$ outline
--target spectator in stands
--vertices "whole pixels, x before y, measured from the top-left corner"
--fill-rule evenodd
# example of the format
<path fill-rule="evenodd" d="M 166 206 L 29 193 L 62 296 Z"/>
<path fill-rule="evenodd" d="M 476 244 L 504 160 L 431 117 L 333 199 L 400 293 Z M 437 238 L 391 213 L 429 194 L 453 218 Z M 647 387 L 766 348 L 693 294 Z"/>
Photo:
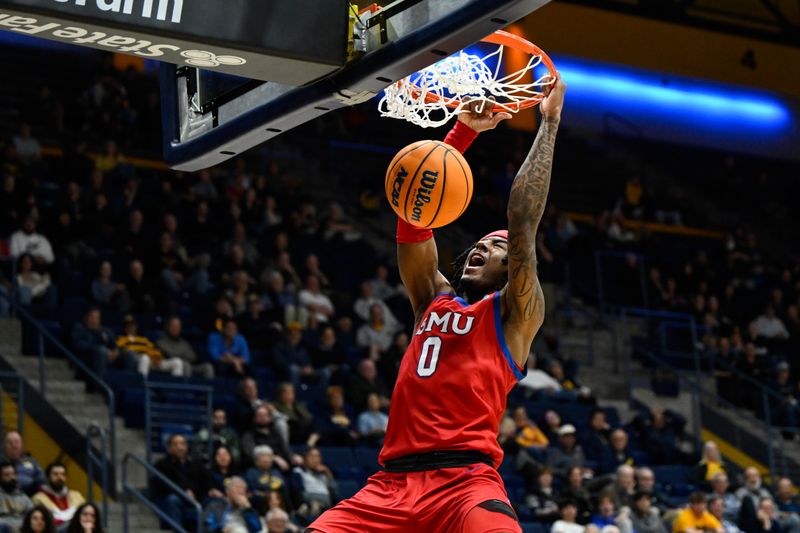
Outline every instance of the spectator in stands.
<path fill-rule="evenodd" d="M 265 516 L 267 527 L 266 533 L 295 533 L 301 531 L 298 527 L 290 522 L 289 514 L 284 509 L 271 509 Z"/>
<path fill-rule="evenodd" d="M 126 351 L 135 355 L 138 361 L 137 366 L 139 373 L 146 377 L 149 373 L 151 368 L 169 373 L 174 376 L 180 376 L 184 375 L 183 361 L 176 358 L 165 359 L 163 355 L 155 346 L 151 340 L 138 334 L 138 325 L 133 315 L 125 315 L 123 322 L 123 334 L 118 337 L 116 341 L 117 348 L 122 351 Z"/>
<path fill-rule="evenodd" d="M 358 433 L 360 434 L 362 441 L 372 447 L 378 447 L 382 445 L 384 436 L 388 425 L 388 415 L 381 411 L 379 395 L 375 393 L 370 393 L 367 398 L 367 409 L 359 414 L 357 422 Z"/>
<path fill-rule="evenodd" d="M 797 500 L 796 490 L 792 482 L 789 478 L 780 478 L 776 486 L 775 497 L 775 501 L 778 511 L 778 521 L 785 532 L 796 533 L 800 530 L 800 505 Z"/>
<path fill-rule="evenodd" d="M 703 449 L 703 456 L 696 469 L 695 476 L 696 480 L 704 486 L 708 486 L 715 475 L 720 472 L 725 473 L 726 471 L 719 449 L 714 441 L 705 441 Z"/>
<path fill-rule="evenodd" d="M 747 531 L 754 533 L 782 533 L 782 529 L 778 519 L 778 515 L 774 501 L 770 498 L 762 498 L 759 502 L 759 506 L 758 508 L 756 525 L 757 526 Z"/>
<path fill-rule="evenodd" d="M 327 323 L 333 316 L 335 310 L 332 302 L 328 296 L 322 293 L 320 289 L 320 282 L 318 277 L 312 274 L 307 276 L 305 288 L 298 293 L 298 301 L 307 311 L 315 317 L 318 323 L 323 324 Z"/>
<path fill-rule="evenodd" d="M 615 526 L 619 529 L 620 533 L 633 533 L 633 528 L 630 517 L 630 513 L 627 509 L 617 512 L 614 501 L 614 495 L 606 492 L 601 492 L 598 496 L 596 509 L 598 511 L 592 516 L 591 523 L 604 530 L 608 526 Z"/>
<path fill-rule="evenodd" d="M 615 497 L 615 503 L 618 508 L 627 507 L 633 507 L 633 498 L 636 491 L 635 484 L 635 472 L 633 467 L 627 464 L 623 464 L 617 467 L 613 484 L 610 490 Z"/>
<path fill-rule="evenodd" d="M 209 440 L 211 440 L 211 449 L 214 450 L 221 446 L 226 447 L 229 451 L 235 464 L 240 464 L 241 459 L 239 438 L 236 432 L 228 427 L 226 411 L 220 408 L 216 408 L 212 414 L 211 433 L 205 428 L 200 429 L 192 439 L 191 454 L 192 459 L 206 464 L 210 459 L 209 454 Z"/>
<path fill-rule="evenodd" d="M 722 525 L 707 509 L 707 498 L 704 493 L 696 491 L 689 495 L 688 502 L 688 506 L 677 515 L 672 527 L 672 533 L 701 533 L 706 532 L 723 533 Z"/>
<path fill-rule="evenodd" d="M 31 254 L 25 253 L 19 257 L 17 263 L 16 290 L 19 301 L 22 305 L 37 305 L 48 311 L 54 311 L 57 307 L 58 301 L 56 288 L 51 284 L 50 276 L 47 272 L 41 273 L 34 270 L 34 264 Z"/>
<path fill-rule="evenodd" d="M 196 376 L 210 379 L 214 377 L 214 372 L 213 365 L 207 362 L 203 363 L 199 362 L 197 355 L 189 342 L 181 336 L 182 328 L 181 319 L 177 316 L 172 316 L 167 318 L 164 324 L 164 334 L 156 342 L 156 348 L 162 352 L 165 358 L 170 359 L 176 359 L 182 361 L 184 373 L 185 377 Z"/>
<path fill-rule="evenodd" d="M 528 398 L 537 393 L 549 395 L 557 395 L 561 390 L 561 385 L 549 374 L 537 366 L 538 358 L 535 353 L 531 352 L 528 358 L 526 375 L 518 384 L 527 389 L 525 398 Z M 560 419 L 559 424 L 554 426 L 554 431 L 549 431 L 545 430 L 546 435 L 550 441 L 556 435 L 558 427 L 560 427 Z"/>
<path fill-rule="evenodd" d="M 741 503 L 737 496 L 729 491 L 729 481 L 727 473 L 723 471 L 719 471 L 712 476 L 711 481 L 711 489 L 710 498 L 719 498 L 723 503 L 725 520 L 735 524 L 737 520 Z"/>
<path fill-rule="evenodd" d="M 83 504 L 76 509 L 75 514 L 68 527 L 65 533 L 104 533 L 101 515 L 98 507 L 93 503 L 88 502 Z"/>
<path fill-rule="evenodd" d="M 629 439 L 627 433 L 622 429 L 618 428 L 611 432 L 609 439 L 609 445 L 602 450 L 599 462 L 599 472 L 605 474 L 613 472 L 621 465 L 635 465 L 635 460 L 629 445 Z"/>
<path fill-rule="evenodd" d="M 36 505 L 25 515 L 19 533 L 57 533 L 56 525 L 52 514 L 43 505 Z M 0 531 L 3 529 L 0 526 Z"/>
<path fill-rule="evenodd" d="M 594 408 L 590 414 L 588 434 L 584 438 L 582 444 L 588 459 L 598 462 L 601 460 L 604 450 L 609 444 L 609 438 L 611 434 L 611 428 L 606 419 L 606 414 L 604 410 L 600 408 Z"/>
<path fill-rule="evenodd" d="M 555 410 L 549 409 L 543 414 L 543 424 L 540 424 L 540 427 L 547 437 L 549 442 L 553 443 L 559 440 L 559 431 L 562 427 L 561 418 L 559 414 Z M 529 357 L 530 362 L 531 357 Z"/>
<path fill-rule="evenodd" d="M 296 444 L 305 443 L 310 433 L 312 422 L 312 416 L 308 409 L 304 403 L 296 401 L 296 394 L 294 385 L 292 383 L 284 382 L 278 386 L 278 397 L 274 404 L 276 410 L 283 414 L 287 419 L 289 427 L 290 444 Z"/>
<path fill-rule="evenodd" d="M 555 521 L 559 516 L 559 508 L 557 502 L 558 495 L 553 486 L 553 472 L 548 468 L 543 468 L 538 472 L 535 485 L 531 493 L 526 496 L 525 500 L 525 504 L 530 510 L 535 520 L 540 522 L 551 523 Z"/>
<path fill-rule="evenodd" d="M 28 165 L 36 162 L 41 159 L 41 147 L 39 141 L 33 136 L 30 124 L 24 122 L 20 124 L 18 134 L 12 138 L 13 145 L 17 156 L 24 165 Z"/>
<path fill-rule="evenodd" d="M 795 395 L 797 391 L 797 382 L 792 382 L 790 375 L 790 365 L 785 361 L 781 361 L 776 365 L 774 378 L 769 383 L 770 388 L 780 397 L 769 397 L 772 420 L 774 424 L 784 427 L 793 428 L 797 427 L 797 408 L 798 402 Z M 785 431 L 784 434 L 789 438 L 793 437 L 792 431 Z"/>
<path fill-rule="evenodd" d="M 209 277 L 208 272 L 201 264 L 192 269 L 185 259 L 180 255 L 170 234 L 166 232 L 161 235 L 157 252 L 153 264 L 160 272 L 161 280 L 164 286 L 173 295 L 180 295 L 185 292 L 201 295 L 206 293 L 209 288 Z"/>
<path fill-rule="evenodd" d="M 0 532 L 5 533 L 15 533 L 19 528 L 25 515 L 33 506 L 33 504 L 28 496 L 18 487 L 16 470 L 13 464 L 7 460 L 2 460 L 0 463 Z M 4 532 L 2 528 L 6 528 Z"/>
<path fill-rule="evenodd" d="M 550 533 L 584 533 L 585 527 L 577 522 L 577 504 L 574 500 L 568 499 L 562 499 L 558 507 L 560 519 L 555 521 L 550 529 Z"/>
<path fill-rule="evenodd" d="M 564 424 L 558 431 L 558 443 L 557 447 L 550 447 L 547 452 L 546 459 L 546 463 L 552 470 L 554 474 L 563 478 L 571 468 L 575 466 L 584 468 L 586 473 L 591 472 L 586 468 L 586 460 L 581 446 L 577 443 L 575 427 L 571 424 Z"/>
<path fill-rule="evenodd" d="M 683 451 L 680 446 L 680 438 L 683 434 L 686 423 L 686 419 L 676 412 L 658 407 L 652 409 L 647 416 L 638 415 L 634 423 L 640 428 L 643 439 L 644 447 L 654 464 L 690 464 L 692 456 Z"/>
<path fill-rule="evenodd" d="M 583 468 L 575 466 L 569 469 L 566 479 L 566 485 L 562 484 L 561 494 L 562 498 L 570 499 L 577 505 L 577 522 L 581 524 L 585 524 L 589 522 L 591 517 L 591 503 L 590 494 L 584 484 Z"/>
<path fill-rule="evenodd" d="M 293 321 L 287 325 L 284 338 L 273 346 L 271 357 L 272 366 L 281 380 L 290 380 L 299 386 L 302 381 L 314 380 L 319 378 L 326 379 L 326 375 L 322 368 L 318 374 L 312 364 L 311 357 L 303 339 L 303 332 L 301 322 Z"/>
<path fill-rule="evenodd" d="M 228 481 L 234 476 L 239 474 L 238 464 L 234 462 L 231 450 L 225 446 L 219 446 L 214 451 L 210 465 L 205 477 L 206 484 L 205 488 L 206 494 L 209 498 L 223 498 L 225 493 L 225 487 Z"/>
<path fill-rule="evenodd" d="M 238 326 L 234 320 L 230 319 L 225 321 L 221 332 L 214 331 L 208 335 L 208 350 L 211 360 L 218 365 L 219 375 L 234 377 L 248 374 L 251 360 L 249 347 L 245 338 L 238 333 Z"/>
<path fill-rule="evenodd" d="M 534 421 L 530 419 L 524 406 L 519 406 L 514 410 L 513 417 L 515 425 L 516 442 L 521 447 L 526 449 L 533 448 L 540 450 L 544 450 L 549 444 L 548 439 Z"/>
<path fill-rule="evenodd" d="M 660 490 L 656 488 L 655 481 L 655 476 L 651 468 L 645 467 L 641 467 L 636 470 L 636 488 L 651 495 L 651 505 L 658 510 L 663 515 L 668 511 L 674 509 L 676 506 L 670 497 Z"/>
<path fill-rule="evenodd" d="M 376 364 L 373 360 L 366 358 L 359 362 L 357 369 L 357 374 L 352 376 L 347 388 L 348 396 L 348 402 L 358 411 L 363 411 L 367 405 L 367 397 L 373 393 L 377 394 L 380 400 L 381 408 L 385 409 L 389 407 L 389 393 L 387 388 L 383 382 L 377 374 Z"/>
<path fill-rule="evenodd" d="M 652 506 L 652 498 L 650 494 L 644 491 L 637 490 L 632 498 L 631 522 L 635 533 L 668 533 L 662 520 L 658 509 Z"/>
<path fill-rule="evenodd" d="M 137 366 L 137 358 L 130 352 L 117 348 L 112 330 L 102 325 L 100 308 L 92 307 L 87 310 L 83 322 L 75 322 L 72 331 L 72 342 L 74 347 L 93 371 L 102 377 L 108 367 L 123 370 L 134 370 Z"/>
<path fill-rule="evenodd" d="M 188 458 L 188 447 L 185 437 L 180 434 L 172 434 L 167 441 L 167 455 L 154 464 L 157 470 L 181 489 L 193 500 L 202 501 L 206 484 L 205 477 L 202 466 Z M 161 510 L 175 522 L 190 527 L 195 523 L 198 518 L 194 507 L 190 502 L 157 477 L 155 477 L 153 483 L 153 490 L 156 503 Z"/>
<path fill-rule="evenodd" d="M 77 508 L 86 501 L 78 491 L 68 489 L 66 468 L 61 462 L 54 462 L 47 466 L 45 471 L 46 482 L 42 484 L 38 491 L 32 498 L 33 503 L 42 506 L 52 513 L 57 526 L 67 523 L 71 520 Z"/>
<path fill-rule="evenodd" d="M 263 529 L 263 524 L 257 512 L 251 505 L 247 495 L 247 484 L 241 477 L 232 477 L 228 483 L 226 489 L 226 499 L 211 499 L 204 511 L 202 521 L 205 530 L 209 533 L 226 533 L 230 532 L 243 533 L 260 533 Z"/>
<path fill-rule="evenodd" d="M 254 466 L 247 470 L 245 477 L 251 496 L 251 503 L 260 514 L 264 514 L 268 508 L 269 493 L 274 492 L 280 492 L 285 501 L 289 498 L 288 488 L 283 476 L 275 465 L 275 456 L 272 448 L 266 445 L 255 446 L 253 451 L 254 459 Z"/>
<path fill-rule="evenodd" d="M 288 462 L 291 456 L 288 446 L 278 433 L 275 428 L 273 416 L 270 406 L 263 404 L 255 408 L 252 424 L 250 429 L 242 435 L 241 446 L 243 461 L 248 465 L 253 464 L 253 452 L 256 447 L 262 445 L 270 446 L 276 453 L 275 462 L 282 471 L 286 472 L 289 468 Z"/>
<path fill-rule="evenodd" d="M 9 246 L 9 250 L 12 257 L 17 258 L 26 253 L 31 255 L 37 267 L 43 267 L 54 262 L 54 256 L 51 244 L 45 236 L 36 232 L 36 221 L 34 217 L 29 216 L 24 219 L 21 229 L 11 235 Z"/>
<path fill-rule="evenodd" d="M 717 496 L 711 496 L 708 500 L 708 510 L 720 523 L 724 533 L 741 533 L 741 532 L 733 519 L 733 521 L 725 517 L 729 514 L 727 511 L 724 500 Z"/>
<path fill-rule="evenodd" d="M 387 329 L 394 331 L 398 330 L 399 324 L 389 308 L 384 301 L 375 295 L 373 285 L 369 282 L 362 282 L 360 289 L 362 294 L 355 302 L 353 306 L 354 313 L 363 321 L 366 322 L 370 321 L 372 311 L 370 310 L 375 304 L 381 308 L 383 316 L 383 321 Z"/>
<path fill-rule="evenodd" d="M 555 397 L 572 401 L 574 400 L 591 403 L 594 403 L 594 399 L 591 396 L 591 390 L 587 387 L 579 385 L 575 380 L 565 375 L 561 362 L 556 359 L 551 359 L 547 365 L 548 372 L 556 381 L 561 386 L 561 391 Z"/>
<path fill-rule="evenodd" d="M 266 406 L 271 410 L 273 421 L 273 427 L 287 447 L 289 446 L 289 435 L 288 422 L 285 416 L 274 408 L 271 404 L 260 398 L 257 382 L 251 378 L 244 378 L 240 383 L 237 398 L 237 402 L 233 412 L 234 427 L 240 431 L 250 428 L 255 414 L 255 409 L 262 405 Z"/>
<path fill-rule="evenodd" d="M 335 327 L 330 326 L 326 326 L 322 328 L 317 345 L 311 349 L 311 360 L 315 369 L 327 369 L 331 376 L 339 372 L 341 366 L 345 364 L 346 360 L 346 355 L 343 350 L 337 339 Z"/>
<path fill-rule="evenodd" d="M 354 427 L 352 413 L 344 401 L 344 393 L 341 387 L 337 386 L 328 387 L 327 396 L 327 404 L 320 414 L 315 417 L 314 429 L 308 441 L 308 446 L 314 446 L 318 444 L 340 446 L 352 445 L 360 437 Z"/>
<path fill-rule="evenodd" d="M 126 282 L 126 286 L 130 300 L 130 311 L 136 313 L 150 313 L 154 311 L 156 307 L 157 298 L 156 297 L 157 291 L 150 278 L 145 276 L 144 265 L 140 260 L 135 259 L 130 262 L 129 269 L 129 274 Z"/>
<path fill-rule="evenodd" d="M 334 505 L 337 501 L 337 485 L 330 469 L 323 464 L 320 450 L 314 447 L 309 447 L 304 456 L 303 464 L 294 468 L 292 472 L 292 485 L 297 494 L 297 501 L 302 502 L 297 512 L 307 518 L 315 517 Z"/>
<path fill-rule="evenodd" d="M 382 353 L 388 350 L 391 346 L 394 336 L 395 330 L 390 327 L 385 318 L 383 307 L 379 304 L 373 304 L 369 310 L 369 320 L 358 329 L 356 336 L 356 342 L 358 346 L 369 350 L 370 357 L 374 359 L 379 359 Z"/>
<path fill-rule="evenodd" d="M 764 357 L 758 354 L 756 346 L 753 342 L 748 342 L 744 344 L 741 356 L 736 366 L 739 371 L 744 375 L 761 382 L 767 382 L 768 371 Z M 760 407 L 761 401 L 761 394 L 756 388 L 748 384 L 747 386 L 741 387 L 737 387 L 738 394 L 735 396 L 737 405 L 752 409 L 756 407 Z"/>
<path fill-rule="evenodd" d="M 762 486 L 762 480 L 761 475 L 758 469 L 754 467 L 748 467 L 744 472 L 745 480 L 743 485 L 734 493 L 742 506 L 748 500 L 752 506 L 757 509 L 760 500 L 764 498 L 773 498 L 768 490 Z"/>
<path fill-rule="evenodd" d="M 789 333 L 784 323 L 776 314 L 774 306 L 770 304 L 765 307 L 763 314 L 759 315 L 755 321 L 755 330 L 758 337 L 762 337 L 769 340 L 781 339 L 785 339 L 789 338 Z"/>
<path fill-rule="evenodd" d="M 112 266 L 110 261 L 101 261 L 98 278 L 91 283 L 90 289 L 92 300 L 98 306 L 105 310 L 126 311 L 130 306 L 125 285 L 112 280 Z"/>
<path fill-rule="evenodd" d="M 29 496 L 35 494 L 39 488 L 45 481 L 44 473 L 36 460 L 28 453 L 24 451 L 24 445 L 22 437 L 17 431 L 11 431 L 5 434 L 3 442 L 3 455 L 2 460 L 9 462 L 15 467 L 15 482 L 24 493 Z"/>

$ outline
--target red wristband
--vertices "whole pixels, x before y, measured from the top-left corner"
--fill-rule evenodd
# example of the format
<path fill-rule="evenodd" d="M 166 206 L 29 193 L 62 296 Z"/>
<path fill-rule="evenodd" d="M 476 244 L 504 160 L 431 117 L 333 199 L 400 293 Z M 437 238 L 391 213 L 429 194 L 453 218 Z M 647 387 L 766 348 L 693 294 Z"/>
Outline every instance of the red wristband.
<path fill-rule="evenodd" d="M 454 126 L 447 135 L 443 141 L 456 149 L 462 154 L 466 151 L 479 133 L 462 122 L 457 120 Z"/>
<path fill-rule="evenodd" d="M 418 243 L 433 238 L 433 233 L 431 229 L 421 228 L 412 225 L 400 218 L 398 218 L 397 230 L 396 237 L 397 243 L 401 243 L 405 244 L 410 243 Z"/>

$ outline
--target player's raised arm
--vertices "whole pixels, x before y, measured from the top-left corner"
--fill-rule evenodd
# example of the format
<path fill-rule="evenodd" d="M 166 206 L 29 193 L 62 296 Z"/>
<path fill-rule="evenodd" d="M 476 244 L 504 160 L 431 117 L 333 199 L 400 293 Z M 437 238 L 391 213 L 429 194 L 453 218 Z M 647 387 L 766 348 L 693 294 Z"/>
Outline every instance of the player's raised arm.
<path fill-rule="evenodd" d="M 438 251 L 431 230 L 418 228 L 399 218 L 397 230 L 397 242 L 398 264 L 401 278 L 406 288 L 417 321 L 421 318 L 422 314 L 436 295 L 440 293 L 454 291 L 447 278 L 438 269 Z M 444 140 L 463 154 L 480 132 L 495 128 L 500 122 L 512 117 L 507 113 L 493 113 L 488 102 L 477 100 L 468 104 L 466 111 L 459 115 L 459 119 Z"/>
<path fill-rule="evenodd" d="M 544 319 L 544 296 L 537 276 L 536 261 L 536 232 L 544 211 L 550 183 L 555 141 L 566 87 L 559 77 L 551 87 L 545 92 L 546 96 L 541 103 L 542 121 L 535 140 L 513 183 L 507 208 L 508 226 L 508 283 L 502 292 L 503 304 L 503 324 L 506 341 L 516 364 L 524 365 L 534 337 Z"/>

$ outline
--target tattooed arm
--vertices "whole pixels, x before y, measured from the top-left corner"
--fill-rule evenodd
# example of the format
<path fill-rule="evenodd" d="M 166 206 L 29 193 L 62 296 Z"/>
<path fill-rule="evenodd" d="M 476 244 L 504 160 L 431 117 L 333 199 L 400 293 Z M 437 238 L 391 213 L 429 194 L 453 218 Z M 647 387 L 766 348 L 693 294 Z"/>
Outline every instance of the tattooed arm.
<path fill-rule="evenodd" d="M 551 87 L 540 105 L 542 120 L 538 133 L 531 149 L 513 183 L 507 208 L 508 226 L 508 283 L 502 292 L 502 320 L 506 342 L 515 362 L 521 366 L 525 364 L 534 337 L 544 320 L 544 297 L 537 275 L 536 262 L 536 233 L 544 211 L 549 188 L 555 143 L 566 86 L 559 78 Z"/>

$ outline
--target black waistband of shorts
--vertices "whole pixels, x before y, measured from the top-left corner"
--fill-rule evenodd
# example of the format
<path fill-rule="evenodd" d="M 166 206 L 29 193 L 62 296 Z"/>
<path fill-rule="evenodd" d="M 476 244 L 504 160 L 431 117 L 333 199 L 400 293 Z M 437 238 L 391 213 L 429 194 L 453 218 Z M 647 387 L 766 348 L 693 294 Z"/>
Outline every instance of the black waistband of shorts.
<path fill-rule="evenodd" d="M 396 473 L 423 471 L 445 468 L 464 467 L 478 463 L 483 463 L 493 467 L 494 465 L 492 459 L 489 455 L 477 451 L 467 450 L 459 451 L 437 451 L 420 454 L 409 455 L 397 458 L 386 462 L 384 466 L 384 471 Z"/>

